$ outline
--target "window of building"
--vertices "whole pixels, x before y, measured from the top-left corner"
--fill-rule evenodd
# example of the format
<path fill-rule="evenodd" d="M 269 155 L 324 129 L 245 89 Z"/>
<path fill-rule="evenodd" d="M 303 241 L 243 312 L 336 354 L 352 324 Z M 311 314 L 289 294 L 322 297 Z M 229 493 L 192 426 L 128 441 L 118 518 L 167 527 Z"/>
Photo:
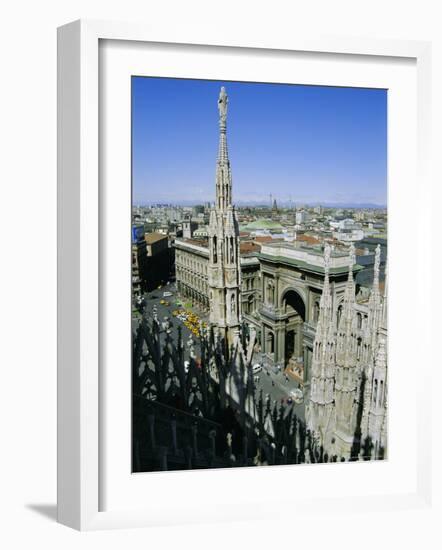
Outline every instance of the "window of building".
<path fill-rule="evenodd" d="M 213 262 L 216 263 L 217 263 L 217 238 L 215 235 L 213 238 Z"/>
<path fill-rule="evenodd" d="M 319 316 L 320 308 L 319 301 L 315 301 L 313 309 L 313 320 L 316 324 L 319 320 Z"/>

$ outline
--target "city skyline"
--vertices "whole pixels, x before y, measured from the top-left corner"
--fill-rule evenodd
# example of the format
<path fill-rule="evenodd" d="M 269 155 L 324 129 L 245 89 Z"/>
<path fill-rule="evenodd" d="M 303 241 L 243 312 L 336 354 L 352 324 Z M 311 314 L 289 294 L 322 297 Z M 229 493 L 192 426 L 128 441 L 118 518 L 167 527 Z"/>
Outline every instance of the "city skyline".
<path fill-rule="evenodd" d="M 132 134 L 133 204 L 169 203 L 183 206 L 213 201 L 214 161 L 217 151 L 217 113 L 213 106 L 213 96 L 223 83 L 229 91 L 229 145 L 235 183 L 234 203 L 240 206 L 268 205 L 270 192 L 281 206 L 294 206 L 298 204 L 356 208 L 384 208 L 387 203 L 387 91 L 383 90 L 291 85 L 132 77 Z"/>

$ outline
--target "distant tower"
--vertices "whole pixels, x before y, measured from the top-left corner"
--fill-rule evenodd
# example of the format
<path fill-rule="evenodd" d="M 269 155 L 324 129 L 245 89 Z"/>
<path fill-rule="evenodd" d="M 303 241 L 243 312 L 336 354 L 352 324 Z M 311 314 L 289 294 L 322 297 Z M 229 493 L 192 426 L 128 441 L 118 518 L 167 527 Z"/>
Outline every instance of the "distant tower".
<path fill-rule="evenodd" d="M 191 239 L 193 235 L 193 230 L 192 223 L 190 215 L 186 214 L 185 218 L 183 222 L 183 238 L 187 239 Z"/>
<path fill-rule="evenodd" d="M 227 147 L 226 128 L 228 98 L 224 87 L 222 86 L 218 101 L 220 134 L 216 173 L 216 202 L 210 213 L 209 228 L 209 270 L 208 274 L 210 311 L 210 323 L 225 340 L 228 346 L 233 345 L 241 323 L 240 274 L 239 229 L 236 213 L 232 203 L 232 179 Z"/>

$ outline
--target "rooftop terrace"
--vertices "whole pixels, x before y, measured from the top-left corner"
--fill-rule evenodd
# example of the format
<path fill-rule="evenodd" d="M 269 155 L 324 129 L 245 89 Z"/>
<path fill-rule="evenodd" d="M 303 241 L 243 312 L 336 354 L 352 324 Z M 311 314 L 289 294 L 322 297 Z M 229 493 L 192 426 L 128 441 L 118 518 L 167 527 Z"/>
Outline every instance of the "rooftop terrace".
<path fill-rule="evenodd" d="M 324 272 L 324 254 L 322 246 L 307 246 L 303 243 L 297 242 L 290 243 L 286 242 L 275 242 L 273 243 L 263 243 L 259 257 L 263 259 L 272 260 L 295 265 L 313 268 L 313 271 Z M 330 272 L 335 273 L 348 271 L 349 261 L 349 257 L 348 253 L 334 250 L 331 254 L 330 263 Z M 359 270 L 360 266 L 355 265 L 355 270 Z"/>

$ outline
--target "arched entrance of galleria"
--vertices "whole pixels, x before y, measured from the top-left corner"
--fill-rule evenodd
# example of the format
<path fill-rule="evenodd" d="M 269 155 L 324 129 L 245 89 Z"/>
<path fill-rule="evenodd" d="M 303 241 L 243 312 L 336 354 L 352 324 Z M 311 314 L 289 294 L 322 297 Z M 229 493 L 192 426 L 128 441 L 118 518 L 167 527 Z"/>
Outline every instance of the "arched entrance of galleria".
<path fill-rule="evenodd" d="M 263 353 L 273 362 L 278 363 L 285 367 L 291 360 L 295 361 L 301 358 L 303 354 L 303 326 L 306 319 L 306 306 L 299 292 L 290 288 L 283 292 L 279 304 L 269 304 L 263 318 Z"/>
<path fill-rule="evenodd" d="M 286 366 L 291 359 L 296 360 L 302 358 L 303 328 L 303 324 L 305 320 L 305 305 L 300 295 L 295 290 L 289 290 L 282 296 L 282 301 L 283 311 L 286 317 L 284 352 L 284 356 L 283 360 Z"/>
<path fill-rule="evenodd" d="M 290 369 L 300 382 L 308 384 L 312 358 L 312 352 L 319 312 L 319 305 L 324 283 L 324 262 L 322 250 L 285 243 L 270 243 L 262 246 L 259 256 L 260 270 L 260 304 L 257 318 L 262 354 L 271 362 Z M 329 275 L 330 287 L 333 303 L 339 304 L 344 294 L 348 275 L 348 257 L 345 253 L 333 252 Z"/>

